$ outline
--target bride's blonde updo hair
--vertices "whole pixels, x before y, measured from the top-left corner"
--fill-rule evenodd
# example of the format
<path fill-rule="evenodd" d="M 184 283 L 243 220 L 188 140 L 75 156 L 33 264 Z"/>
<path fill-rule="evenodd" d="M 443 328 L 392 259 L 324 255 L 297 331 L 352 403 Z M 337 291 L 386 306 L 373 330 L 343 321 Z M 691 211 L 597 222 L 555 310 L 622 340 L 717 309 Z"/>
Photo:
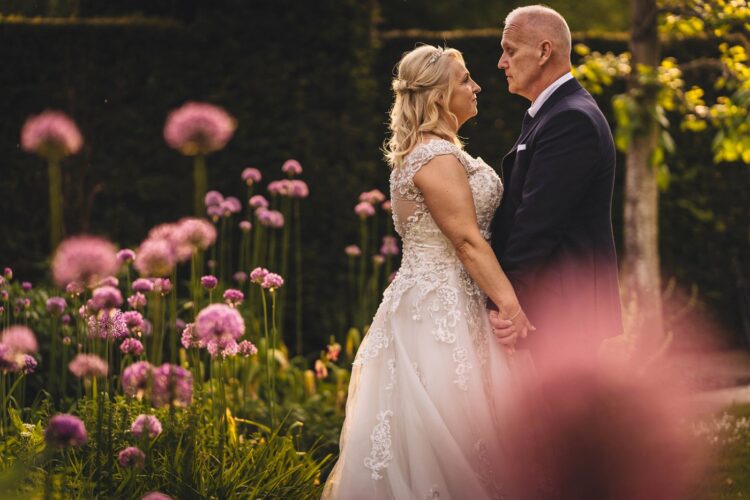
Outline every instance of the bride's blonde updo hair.
<path fill-rule="evenodd" d="M 451 59 L 464 62 L 462 54 L 456 49 L 423 45 L 405 53 L 397 65 L 395 77 L 392 82 L 395 100 L 390 112 L 390 125 L 391 135 L 384 147 L 386 160 L 392 168 L 402 167 L 405 156 L 419 143 L 422 134 L 430 133 L 446 139 L 461 147 L 463 146 L 450 123 L 446 120 L 458 120 L 447 108 L 447 104 L 450 100 L 453 82 L 449 71 Z M 438 102 L 441 96 L 443 105 Z"/>

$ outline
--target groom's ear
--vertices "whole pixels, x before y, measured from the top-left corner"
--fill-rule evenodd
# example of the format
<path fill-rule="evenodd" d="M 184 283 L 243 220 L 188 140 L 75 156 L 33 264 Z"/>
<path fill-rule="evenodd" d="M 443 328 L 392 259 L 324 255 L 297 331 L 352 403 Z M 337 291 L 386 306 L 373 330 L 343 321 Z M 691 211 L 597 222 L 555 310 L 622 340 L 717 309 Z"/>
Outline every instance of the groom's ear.
<path fill-rule="evenodd" d="M 551 58 L 552 52 L 552 43 L 548 40 L 544 40 L 538 45 L 539 53 L 538 51 L 539 61 L 539 65 L 541 66 L 545 64 Z"/>

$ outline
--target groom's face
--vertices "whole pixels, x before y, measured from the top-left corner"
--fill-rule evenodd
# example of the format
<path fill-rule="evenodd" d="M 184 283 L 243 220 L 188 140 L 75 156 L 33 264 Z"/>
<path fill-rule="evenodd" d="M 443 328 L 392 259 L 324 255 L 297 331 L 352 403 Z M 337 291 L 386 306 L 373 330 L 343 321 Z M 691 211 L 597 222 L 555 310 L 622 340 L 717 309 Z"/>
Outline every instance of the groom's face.
<path fill-rule="evenodd" d="M 533 92 L 536 80 L 539 78 L 541 70 L 539 63 L 537 44 L 533 36 L 534 30 L 517 23 L 509 23 L 504 30 L 501 45 L 503 51 L 498 62 L 498 68 L 504 71 L 508 84 L 509 92 L 520 95 L 530 100 L 534 98 Z"/>

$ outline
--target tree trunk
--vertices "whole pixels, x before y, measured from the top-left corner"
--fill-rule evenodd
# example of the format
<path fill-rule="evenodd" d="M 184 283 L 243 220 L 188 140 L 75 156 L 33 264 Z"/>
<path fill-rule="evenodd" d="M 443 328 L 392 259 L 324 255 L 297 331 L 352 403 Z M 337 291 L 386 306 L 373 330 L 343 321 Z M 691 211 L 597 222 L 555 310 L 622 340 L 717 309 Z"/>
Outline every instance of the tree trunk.
<path fill-rule="evenodd" d="M 632 0 L 631 46 L 633 71 L 628 84 L 629 95 L 635 99 L 637 116 L 632 117 L 636 126 L 627 151 L 624 211 L 624 255 L 623 278 L 628 333 L 636 337 L 641 351 L 647 353 L 653 352 L 662 342 L 663 332 L 659 248 L 658 243 L 658 201 L 659 195 L 655 168 L 651 161 L 652 155 L 658 144 L 659 126 L 655 116 L 657 85 L 645 83 L 638 75 L 638 66 L 655 71 L 659 63 L 660 51 L 657 27 L 657 10 L 655 0 Z"/>

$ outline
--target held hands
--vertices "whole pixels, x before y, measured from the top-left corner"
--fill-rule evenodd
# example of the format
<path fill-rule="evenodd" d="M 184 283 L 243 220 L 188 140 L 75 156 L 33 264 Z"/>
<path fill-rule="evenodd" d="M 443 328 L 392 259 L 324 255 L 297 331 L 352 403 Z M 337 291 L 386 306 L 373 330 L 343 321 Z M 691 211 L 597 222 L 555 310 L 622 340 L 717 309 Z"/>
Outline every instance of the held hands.
<path fill-rule="evenodd" d="M 507 318 L 502 317 L 498 311 L 494 310 L 489 311 L 489 318 L 493 332 L 499 344 L 503 346 L 509 354 L 513 354 L 515 350 L 514 345 L 519 338 L 526 338 L 530 331 L 535 331 L 536 329 L 529 321 L 519 304 L 518 311 Z"/>

